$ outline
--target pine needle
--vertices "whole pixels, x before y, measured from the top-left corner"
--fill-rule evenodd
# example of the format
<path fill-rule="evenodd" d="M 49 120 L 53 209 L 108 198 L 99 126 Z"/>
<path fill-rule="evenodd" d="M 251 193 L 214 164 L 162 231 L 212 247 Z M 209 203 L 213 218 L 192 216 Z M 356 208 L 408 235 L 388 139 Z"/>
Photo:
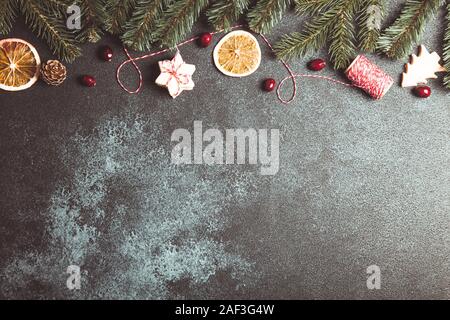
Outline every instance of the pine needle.
<path fill-rule="evenodd" d="M 321 12 L 312 10 L 312 1 L 297 1 L 303 6 L 296 12 L 309 12 L 314 14 L 309 22 L 306 22 L 302 32 L 295 32 L 289 35 L 285 35 L 275 46 L 275 50 L 279 58 L 286 59 L 298 58 L 319 50 L 326 44 L 327 40 L 330 42 L 329 51 L 332 63 L 337 68 L 345 68 L 354 56 L 356 51 L 355 44 L 355 38 L 353 28 L 353 23 L 360 1 L 356 0 L 335 0 L 331 3 L 324 1 L 315 1 L 322 3 Z"/>
<path fill-rule="evenodd" d="M 334 1 L 332 0 L 294 0 L 295 4 L 295 8 L 297 15 L 307 14 L 310 15 L 314 15 L 327 9 L 332 5 Z"/>
<path fill-rule="evenodd" d="M 249 4 L 249 0 L 220 0 L 213 3 L 212 7 L 207 11 L 208 21 L 214 26 L 216 30 L 224 29 L 228 30 L 232 25 L 236 21 L 237 21 L 244 12 L 248 8 Z"/>
<path fill-rule="evenodd" d="M 400 15 L 394 23 L 394 24 L 384 31 L 378 41 L 378 48 L 389 57 L 400 59 L 410 54 L 414 45 L 419 41 L 427 23 L 436 13 L 440 6 L 444 4 L 445 0 L 407 0 L 405 5 Z"/>
<path fill-rule="evenodd" d="M 163 10 L 170 1 L 166 0 L 144 0 L 137 3 L 132 16 L 125 26 L 125 32 L 121 37 L 124 44 L 129 47 L 135 50 L 142 51 L 150 50 L 153 40 L 153 30 L 156 26 L 156 21 L 162 15 Z"/>
<path fill-rule="evenodd" d="M 354 43 L 355 39 L 353 28 L 353 22 L 355 11 L 355 6 L 357 1 L 351 1 L 353 3 L 347 4 L 349 1 L 343 1 L 341 7 L 336 7 L 334 12 L 336 13 L 332 27 L 330 30 L 330 37 L 329 54 L 335 68 L 340 69 L 347 68 L 352 58 L 354 58 L 356 54 L 356 48 Z M 347 10 L 343 7 L 348 5 Z"/>
<path fill-rule="evenodd" d="M 106 3 L 102 0 L 78 0 L 76 3 L 81 7 L 82 13 L 82 31 L 78 34 L 77 39 L 82 42 L 89 42 L 94 43 L 100 40 L 103 33 L 102 29 L 102 25 L 105 20 L 106 22 L 107 15 L 105 7 Z"/>
<path fill-rule="evenodd" d="M 110 33 L 115 34 L 123 34 L 123 27 L 131 16 L 133 10 L 136 4 L 136 0 L 108 0 L 106 7 L 108 18 L 106 22 L 106 28 Z"/>
<path fill-rule="evenodd" d="M 0 34 L 4 34 L 5 35 L 9 33 L 12 27 L 12 24 L 15 18 L 16 14 L 16 4 L 15 0 L 0 0 Z"/>
<path fill-rule="evenodd" d="M 73 60 L 81 55 L 81 50 L 76 44 L 73 34 L 68 31 L 65 24 L 65 19 L 61 13 L 50 9 L 49 2 L 46 0 L 19 0 L 20 8 L 21 12 L 25 15 L 25 20 L 28 25 L 37 35 L 45 40 L 54 54 L 58 55 L 59 58 L 68 62 L 72 62 Z"/>
<path fill-rule="evenodd" d="M 208 0 L 175 0 L 166 8 L 157 22 L 154 32 L 154 39 L 160 42 L 162 45 L 170 47 L 175 47 L 175 45 L 183 40 L 187 33 L 191 31 L 193 25 L 199 17 L 202 10 L 206 8 L 208 4 Z"/>
<path fill-rule="evenodd" d="M 366 51 L 370 52 L 374 52 L 377 46 L 377 42 L 380 36 L 381 23 L 384 16 L 384 0 L 367 0 L 360 10 L 358 18 L 359 30 L 358 35 L 359 45 L 360 49 Z"/>
<path fill-rule="evenodd" d="M 284 13 L 288 8 L 292 2 L 291 0 L 259 0 L 253 8 L 249 11 L 248 16 L 248 22 L 250 29 L 258 33 L 269 33 L 274 26 L 281 21 L 282 17 Z"/>
<path fill-rule="evenodd" d="M 283 36 L 281 40 L 274 45 L 275 52 L 279 58 L 288 60 L 302 57 L 314 51 L 318 50 L 324 46 L 326 42 L 328 32 L 333 21 L 330 17 L 325 15 L 320 18 L 306 23 L 303 32 L 295 32 Z"/>

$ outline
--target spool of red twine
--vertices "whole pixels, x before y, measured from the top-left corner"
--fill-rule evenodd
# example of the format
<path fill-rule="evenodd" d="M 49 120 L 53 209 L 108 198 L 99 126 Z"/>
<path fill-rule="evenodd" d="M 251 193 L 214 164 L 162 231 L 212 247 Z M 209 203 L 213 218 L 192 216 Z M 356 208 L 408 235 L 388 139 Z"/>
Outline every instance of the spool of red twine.
<path fill-rule="evenodd" d="M 373 99 L 381 99 L 388 91 L 394 83 L 392 77 L 387 74 L 363 55 L 358 55 L 345 72 L 347 78 L 351 81 L 353 85 L 360 88 L 369 94 Z"/>

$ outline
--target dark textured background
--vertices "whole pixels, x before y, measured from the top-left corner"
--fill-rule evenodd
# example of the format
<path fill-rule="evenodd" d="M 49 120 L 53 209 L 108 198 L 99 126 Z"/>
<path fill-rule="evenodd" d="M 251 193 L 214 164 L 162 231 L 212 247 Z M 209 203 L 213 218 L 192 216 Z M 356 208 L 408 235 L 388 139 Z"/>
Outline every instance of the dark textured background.
<path fill-rule="evenodd" d="M 115 82 L 115 69 L 123 57 L 118 40 L 106 37 L 98 44 L 84 46 L 84 56 L 68 66 L 69 77 L 61 87 L 51 88 L 40 82 L 27 91 L 16 93 L 0 92 L 0 185 L 0 298 L 294 298 L 408 298 L 450 298 L 450 196 L 449 91 L 443 89 L 440 81 L 431 81 L 433 96 L 423 101 L 396 84 L 382 101 L 373 101 L 360 91 L 315 80 L 301 80 L 300 94 L 291 106 L 282 106 L 274 95 L 262 92 L 259 85 L 265 77 L 283 78 L 286 72 L 263 45 L 263 62 L 257 73 L 242 79 L 228 78 L 217 72 L 211 61 L 212 48 L 200 49 L 195 44 L 182 47 L 181 52 L 187 62 L 197 65 L 194 91 L 184 92 L 175 101 L 153 83 L 158 73 L 157 61 L 170 55 L 139 63 L 145 78 L 145 88 L 139 96 L 125 94 Z M 280 171 L 275 177 L 260 176 L 258 166 L 192 166 L 176 167 L 170 164 L 170 135 L 175 128 L 192 128 L 193 120 L 202 120 L 205 128 L 277 128 L 281 130 Z M 441 52 L 443 15 L 439 15 L 425 34 L 424 43 L 431 49 Z M 19 20 L 11 34 L 35 44 L 43 60 L 53 58 L 44 44 L 33 36 Z M 71 264 L 80 265 L 83 271 L 82 289 L 73 293 L 66 288 L 66 267 Z M 382 290 L 370 291 L 366 288 L 366 267 L 373 264 L 380 266 L 382 273 Z M 404 62 L 371 57 L 398 81 Z M 273 41 L 282 33 L 297 28 L 298 22 L 289 15 L 270 37 Z M 110 44 L 115 50 L 114 62 L 105 64 L 97 56 L 102 44 Z M 79 77 L 87 73 L 97 77 L 97 87 L 90 89 L 79 85 Z M 291 64 L 296 71 L 305 71 L 306 58 Z M 135 76 L 129 68 L 123 76 L 132 85 Z M 398 2 L 392 1 L 390 19 L 398 12 Z M 330 68 L 323 74 L 336 75 Z"/>

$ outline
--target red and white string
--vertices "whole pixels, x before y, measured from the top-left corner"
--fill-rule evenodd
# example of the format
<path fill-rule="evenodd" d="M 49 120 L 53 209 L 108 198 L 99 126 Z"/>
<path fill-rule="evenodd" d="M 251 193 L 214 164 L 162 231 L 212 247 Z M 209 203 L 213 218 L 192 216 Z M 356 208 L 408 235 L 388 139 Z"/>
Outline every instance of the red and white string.
<path fill-rule="evenodd" d="M 358 56 L 346 72 L 346 74 L 351 83 L 344 82 L 331 77 L 308 74 L 295 74 L 289 64 L 282 59 L 280 61 L 286 69 L 289 75 L 279 82 L 276 93 L 279 101 L 285 104 L 289 104 L 295 99 L 298 90 L 297 85 L 297 78 L 301 77 L 306 78 L 313 78 L 325 80 L 348 87 L 357 87 L 362 89 L 376 99 L 380 99 L 389 89 L 393 82 L 392 78 L 363 56 Z M 116 77 L 118 83 L 128 94 L 136 94 L 141 91 L 143 84 L 142 72 L 136 62 L 163 54 L 170 51 L 170 48 L 163 49 L 158 51 L 133 58 L 125 46 L 123 49 L 128 59 L 121 63 L 117 68 Z M 134 90 L 128 89 L 123 83 L 120 77 L 122 68 L 129 63 L 131 63 L 139 75 L 139 86 Z M 292 96 L 287 100 L 282 97 L 281 91 L 284 85 L 287 80 L 292 80 L 293 87 Z M 195 36 L 184 41 L 176 45 L 177 50 L 180 47 L 198 40 L 200 36 Z M 262 34 L 259 35 L 273 53 L 275 53 L 274 49 L 269 40 Z M 224 29 L 210 33 L 213 35 L 223 33 Z M 231 28 L 232 29 L 244 28 L 244 25 L 238 25 Z"/>
<path fill-rule="evenodd" d="M 351 87 L 354 85 L 330 77 L 317 75 L 307 74 L 298 74 L 294 73 L 289 64 L 287 64 L 283 59 L 279 59 L 290 75 L 280 81 L 277 88 L 277 96 L 280 102 L 284 104 L 288 104 L 292 102 L 295 98 L 297 94 L 297 83 L 296 78 L 302 77 L 305 78 L 313 78 L 325 80 L 329 81 L 349 87 Z M 293 89 L 292 96 L 287 100 L 283 99 L 281 95 L 281 90 L 284 84 L 288 80 L 292 80 L 293 84 Z M 261 33 L 260 36 L 273 53 L 275 53 L 274 48 L 266 37 Z"/>

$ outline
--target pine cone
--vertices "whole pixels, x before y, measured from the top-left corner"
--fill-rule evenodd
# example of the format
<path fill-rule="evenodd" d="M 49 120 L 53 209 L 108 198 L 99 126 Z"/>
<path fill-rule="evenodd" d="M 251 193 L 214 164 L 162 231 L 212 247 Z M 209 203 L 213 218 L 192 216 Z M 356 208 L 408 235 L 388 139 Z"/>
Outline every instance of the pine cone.
<path fill-rule="evenodd" d="M 57 86 L 63 83 L 66 78 L 67 74 L 67 72 L 66 68 L 62 63 L 57 60 L 50 60 L 45 63 L 42 64 L 41 71 L 41 78 L 48 84 L 53 86 Z"/>

